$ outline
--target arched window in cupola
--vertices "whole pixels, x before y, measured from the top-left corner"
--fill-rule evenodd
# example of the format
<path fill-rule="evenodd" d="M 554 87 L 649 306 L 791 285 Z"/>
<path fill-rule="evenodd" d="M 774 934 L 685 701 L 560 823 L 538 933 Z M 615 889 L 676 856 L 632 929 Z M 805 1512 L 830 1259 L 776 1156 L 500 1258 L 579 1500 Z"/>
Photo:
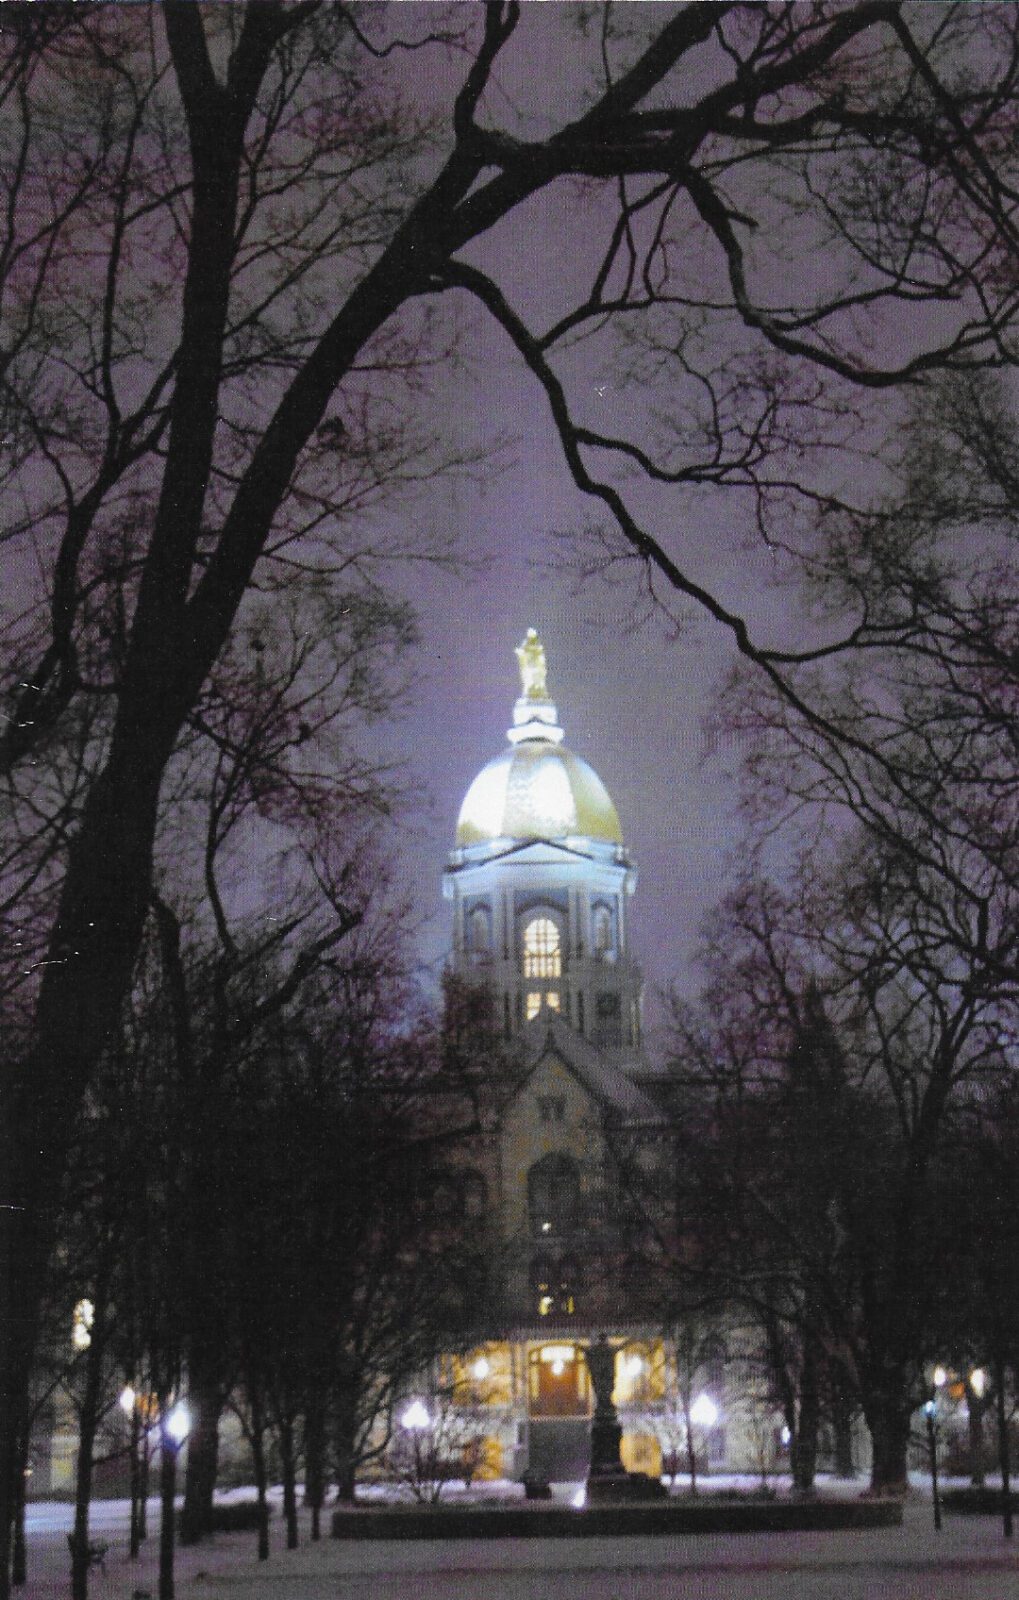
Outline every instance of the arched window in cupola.
<path fill-rule="evenodd" d="M 532 917 L 524 925 L 522 939 L 523 972 L 526 978 L 560 978 L 562 970 L 562 956 L 559 926 L 549 915 L 543 913 Z"/>

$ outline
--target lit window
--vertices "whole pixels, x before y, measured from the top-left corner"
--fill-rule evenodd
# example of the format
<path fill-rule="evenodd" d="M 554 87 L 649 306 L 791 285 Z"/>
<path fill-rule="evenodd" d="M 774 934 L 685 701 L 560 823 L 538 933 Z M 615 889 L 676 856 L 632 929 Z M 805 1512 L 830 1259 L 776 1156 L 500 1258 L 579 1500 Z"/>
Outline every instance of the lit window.
<path fill-rule="evenodd" d="M 547 1260 L 539 1256 L 531 1261 L 530 1268 L 530 1285 L 539 1316 L 548 1316 L 553 1312 L 554 1300 L 552 1293 L 552 1264 Z"/>
<path fill-rule="evenodd" d="M 558 927 L 549 917 L 542 916 L 533 919 L 525 926 L 523 934 L 523 955 L 524 973 L 525 977 L 557 978 L 561 977 L 561 962 L 560 939 Z"/>
<path fill-rule="evenodd" d="M 95 1310 L 93 1302 L 85 1297 L 74 1306 L 72 1329 L 72 1346 L 79 1351 L 89 1348 L 92 1341 L 92 1329 L 94 1324 Z"/>
<path fill-rule="evenodd" d="M 553 991 L 543 993 L 537 992 L 528 992 L 526 1006 L 526 1016 L 528 1021 L 532 1020 L 543 1007 L 559 1014 L 561 1007 L 559 992 Z"/>

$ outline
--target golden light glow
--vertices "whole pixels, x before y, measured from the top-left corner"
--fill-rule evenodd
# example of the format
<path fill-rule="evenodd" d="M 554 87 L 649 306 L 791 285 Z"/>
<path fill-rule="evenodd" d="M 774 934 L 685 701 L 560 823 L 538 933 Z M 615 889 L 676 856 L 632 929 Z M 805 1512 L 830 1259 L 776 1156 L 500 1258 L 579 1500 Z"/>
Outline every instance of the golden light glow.
<path fill-rule="evenodd" d="M 535 736 L 503 751 L 485 766 L 471 784 L 461 808 L 456 835 L 457 845 L 470 845 L 499 838 L 530 839 L 554 839 L 575 836 L 617 843 L 623 842 L 617 811 L 600 778 L 586 762 L 553 741 Z"/>
<path fill-rule="evenodd" d="M 982 1368 L 975 1368 L 970 1375 L 970 1386 L 974 1394 L 979 1398 L 983 1397 L 986 1387 L 986 1375 Z"/>
<path fill-rule="evenodd" d="M 555 1365 L 557 1362 L 562 1363 L 574 1360 L 575 1356 L 575 1349 L 573 1345 L 558 1344 L 542 1346 L 539 1357 L 542 1363 Z"/>
<path fill-rule="evenodd" d="M 515 650 L 521 677 L 522 695 L 527 699 L 543 702 L 547 700 L 546 671 L 547 673 L 545 650 L 534 627 L 528 629 L 524 641 Z"/>
<path fill-rule="evenodd" d="M 546 1316 L 550 1314 L 553 1303 L 552 1295 L 544 1294 L 540 1298 L 538 1304 L 538 1311 L 540 1316 Z"/>
<path fill-rule="evenodd" d="M 72 1327 L 72 1344 L 74 1349 L 81 1351 L 88 1349 L 92 1342 L 92 1331 L 96 1311 L 93 1302 L 87 1298 L 81 1298 L 74 1307 Z"/>
<path fill-rule="evenodd" d="M 537 917 L 528 922 L 523 931 L 523 955 L 524 973 L 525 977 L 559 978 L 561 974 L 561 955 L 559 930 L 550 917 Z"/>

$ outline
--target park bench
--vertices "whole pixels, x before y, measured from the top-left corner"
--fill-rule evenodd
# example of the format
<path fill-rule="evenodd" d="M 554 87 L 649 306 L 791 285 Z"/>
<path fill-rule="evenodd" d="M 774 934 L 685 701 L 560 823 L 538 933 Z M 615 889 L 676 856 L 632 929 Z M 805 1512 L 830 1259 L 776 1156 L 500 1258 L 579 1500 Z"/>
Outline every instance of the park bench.
<path fill-rule="evenodd" d="M 87 1568 L 97 1567 L 105 1573 L 105 1560 L 108 1550 L 108 1543 L 96 1540 L 86 1541 L 85 1560 Z M 71 1532 L 67 1536 L 68 1545 L 73 1561 L 76 1555 L 78 1544 L 75 1534 Z"/>

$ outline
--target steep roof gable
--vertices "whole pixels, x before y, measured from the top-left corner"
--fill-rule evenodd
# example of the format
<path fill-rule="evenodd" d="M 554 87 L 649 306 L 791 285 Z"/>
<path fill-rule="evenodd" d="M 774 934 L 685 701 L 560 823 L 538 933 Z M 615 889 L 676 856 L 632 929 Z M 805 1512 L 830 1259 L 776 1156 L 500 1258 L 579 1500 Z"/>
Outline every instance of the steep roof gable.
<path fill-rule="evenodd" d="M 628 1124 L 661 1125 L 665 1120 L 661 1108 L 622 1069 L 611 1062 L 592 1044 L 560 1018 L 546 1014 L 533 1019 L 525 1028 L 522 1035 L 526 1050 L 526 1068 L 517 1089 L 517 1095 L 523 1092 L 534 1073 L 549 1054 L 555 1055 L 588 1093 L 603 1109 Z"/>

